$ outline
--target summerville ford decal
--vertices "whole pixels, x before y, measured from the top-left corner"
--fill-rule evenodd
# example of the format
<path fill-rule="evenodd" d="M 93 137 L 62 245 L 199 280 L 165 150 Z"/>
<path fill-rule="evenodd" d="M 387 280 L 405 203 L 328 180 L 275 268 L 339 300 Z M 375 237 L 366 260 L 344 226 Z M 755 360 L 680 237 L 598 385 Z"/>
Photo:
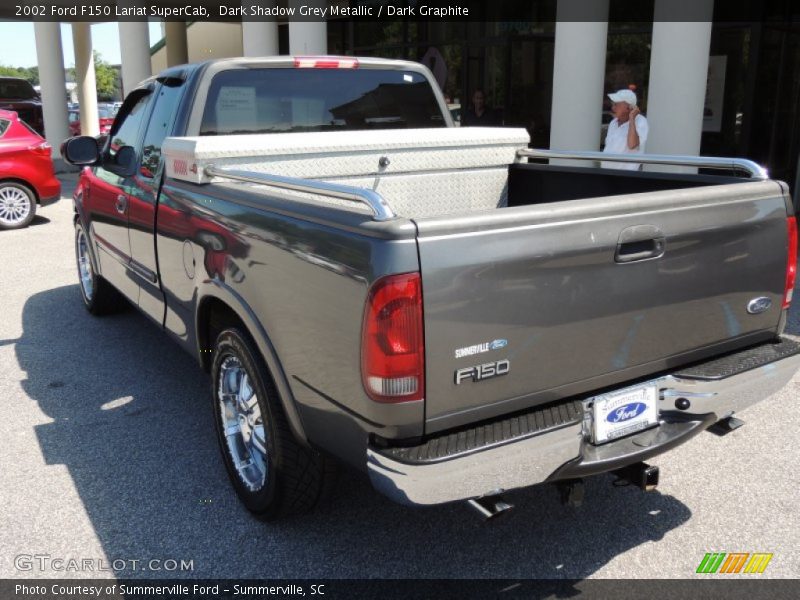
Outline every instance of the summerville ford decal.
<path fill-rule="evenodd" d="M 508 345 L 508 341 L 505 339 L 497 339 L 492 341 L 461 348 L 455 350 L 455 358 L 460 358 L 490 351 L 504 348 Z"/>

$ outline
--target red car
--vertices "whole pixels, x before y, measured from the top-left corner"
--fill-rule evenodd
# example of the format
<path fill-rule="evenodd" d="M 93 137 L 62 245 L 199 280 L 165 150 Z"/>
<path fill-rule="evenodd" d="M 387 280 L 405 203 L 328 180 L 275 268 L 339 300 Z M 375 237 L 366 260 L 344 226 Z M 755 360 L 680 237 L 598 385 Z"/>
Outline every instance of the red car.
<path fill-rule="evenodd" d="M 51 153 L 51 146 L 27 124 L 20 120 L 16 112 L 4 110 L 0 110 L 0 230 L 26 227 L 34 218 L 37 204 L 44 206 L 59 200 L 61 191 L 61 184 L 55 176 Z"/>
<path fill-rule="evenodd" d="M 98 106 L 99 128 L 99 134 L 104 135 L 109 133 L 114 120 L 115 114 L 113 107 Z M 80 122 L 80 111 L 72 109 L 68 113 L 68 125 L 71 136 L 76 136 L 81 135 Z"/>

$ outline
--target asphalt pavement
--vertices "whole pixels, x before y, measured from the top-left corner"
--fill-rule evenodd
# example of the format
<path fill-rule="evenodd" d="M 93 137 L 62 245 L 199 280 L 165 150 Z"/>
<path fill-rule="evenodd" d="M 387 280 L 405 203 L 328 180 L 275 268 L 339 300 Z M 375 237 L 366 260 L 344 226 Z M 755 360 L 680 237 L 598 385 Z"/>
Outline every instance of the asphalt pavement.
<path fill-rule="evenodd" d="M 721 438 L 708 432 L 652 462 L 662 468 L 659 490 L 647 494 L 631 487 L 614 487 L 610 475 L 587 479 L 585 503 L 580 508 L 563 507 L 553 486 L 541 486 L 508 494 L 516 509 L 495 522 L 484 524 L 464 503 L 417 510 L 396 505 L 374 491 L 363 474 L 343 471 L 332 499 L 316 513 L 274 524 L 259 523 L 239 504 L 228 482 L 214 436 L 208 380 L 192 359 L 135 310 L 100 319 L 89 316 L 81 304 L 74 261 L 71 194 L 75 176 L 66 176 L 63 201 L 41 210 L 30 228 L 0 235 L 0 577 L 178 577 L 275 578 L 279 577 L 496 578 L 693 578 L 706 552 L 767 552 L 775 555 L 761 577 L 797 577 L 800 572 L 800 498 L 798 377 L 777 395 L 741 413 L 745 426 Z M 800 300 L 791 315 L 790 332 L 800 333 Z M 193 568 L 172 570 L 172 560 Z"/>

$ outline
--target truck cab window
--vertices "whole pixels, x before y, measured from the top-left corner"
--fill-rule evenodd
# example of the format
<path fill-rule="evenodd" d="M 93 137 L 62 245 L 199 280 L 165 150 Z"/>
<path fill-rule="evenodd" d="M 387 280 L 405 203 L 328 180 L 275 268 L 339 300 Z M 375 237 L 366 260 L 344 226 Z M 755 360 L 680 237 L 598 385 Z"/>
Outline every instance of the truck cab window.
<path fill-rule="evenodd" d="M 216 135 L 316 131 L 331 131 L 400 128 L 426 128 L 447 126 L 428 79 L 416 71 L 369 69 L 296 69 L 262 68 L 227 70 L 216 74 L 211 83 L 199 135 Z"/>
<path fill-rule="evenodd" d="M 132 107 L 129 112 L 120 114 L 122 120 L 120 124 L 115 123 L 115 130 L 110 137 L 109 153 L 112 158 L 116 153 L 121 146 L 131 146 L 136 147 L 138 142 L 140 129 L 144 118 L 146 114 L 146 108 L 152 94 L 147 93 L 140 98 Z"/>

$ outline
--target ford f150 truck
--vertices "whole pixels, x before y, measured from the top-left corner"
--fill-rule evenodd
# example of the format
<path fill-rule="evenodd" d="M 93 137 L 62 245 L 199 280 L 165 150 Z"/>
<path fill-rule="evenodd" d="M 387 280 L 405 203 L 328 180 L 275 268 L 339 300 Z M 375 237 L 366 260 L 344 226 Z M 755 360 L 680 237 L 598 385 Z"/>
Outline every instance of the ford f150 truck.
<path fill-rule="evenodd" d="M 498 494 L 532 484 L 559 481 L 567 501 L 578 502 L 582 477 L 612 471 L 646 489 L 656 484 L 657 470 L 644 462 L 711 427 L 736 424 L 731 415 L 785 386 L 800 364 L 800 344 L 782 335 L 795 281 L 797 232 L 787 188 L 752 162 L 732 159 L 636 155 L 635 162 L 683 165 L 695 172 L 632 172 L 573 165 L 575 160 L 598 159 L 598 154 L 532 150 L 524 128 L 455 128 L 431 73 L 416 63 L 346 57 L 278 57 L 219 60 L 168 69 L 129 93 L 104 144 L 83 136 L 64 142 L 63 156 L 84 168 L 74 195 L 77 264 L 83 301 L 93 315 L 113 311 L 125 297 L 194 356 L 210 376 L 216 432 L 232 483 L 248 510 L 267 520 L 310 510 L 330 485 L 334 458 L 367 472 L 375 488 L 401 504 L 427 505 L 466 500 L 489 517 L 508 507 Z M 570 165 L 544 163 L 551 158 L 574 159 Z M 604 160 L 631 160 L 624 156 L 603 155 Z"/>

